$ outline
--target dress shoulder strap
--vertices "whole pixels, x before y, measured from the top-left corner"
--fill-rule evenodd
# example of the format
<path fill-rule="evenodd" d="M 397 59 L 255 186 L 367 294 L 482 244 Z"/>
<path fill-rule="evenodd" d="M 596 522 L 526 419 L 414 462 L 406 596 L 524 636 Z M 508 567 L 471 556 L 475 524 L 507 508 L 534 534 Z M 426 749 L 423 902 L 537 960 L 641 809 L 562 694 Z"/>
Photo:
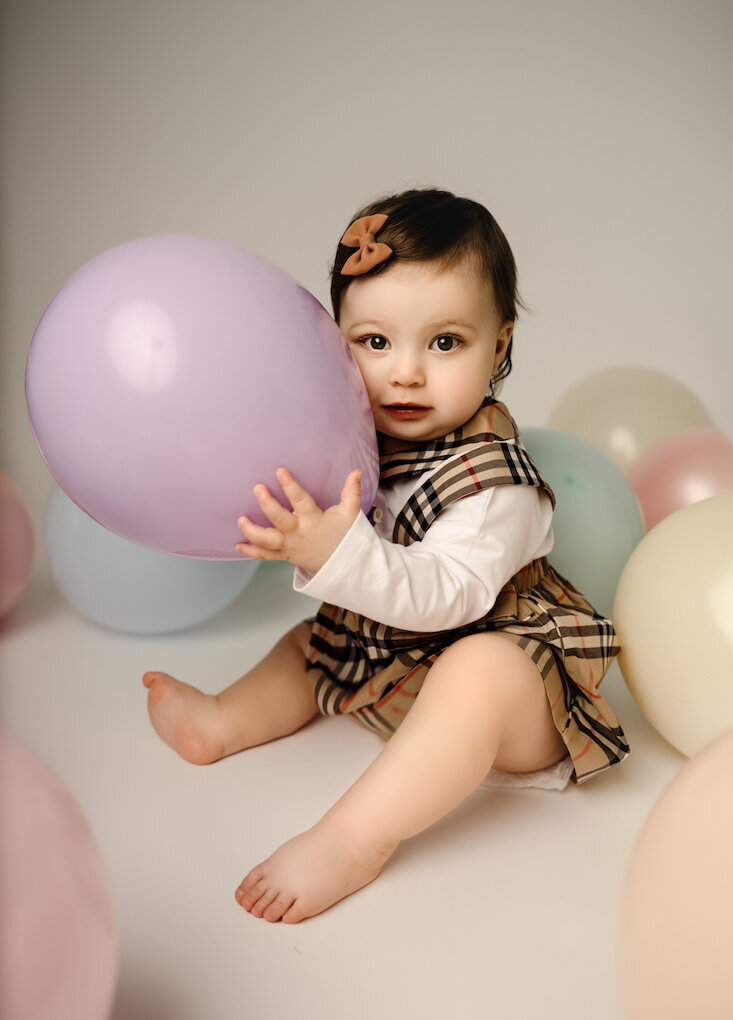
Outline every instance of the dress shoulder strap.
<path fill-rule="evenodd" d="M 543 489 L 549 495 L 554 508 L 555 500 L 553 492 L 541 475 L 527 452 L 519 442 L 495 441 L 471 446 L 462 454 L 449 460 L 414 491 L 396 519 L 392 539 L 396 543 L 407 545 L 420 541 L 439 513 L 451 503 L 495 485 L 527 485 Z"/>

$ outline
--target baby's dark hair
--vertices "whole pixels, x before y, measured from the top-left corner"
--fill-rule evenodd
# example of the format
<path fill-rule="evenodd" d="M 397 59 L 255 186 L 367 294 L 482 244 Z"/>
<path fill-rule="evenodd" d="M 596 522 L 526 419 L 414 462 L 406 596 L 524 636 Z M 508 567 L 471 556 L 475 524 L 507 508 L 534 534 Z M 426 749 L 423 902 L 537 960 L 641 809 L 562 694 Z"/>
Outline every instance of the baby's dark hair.
<path fill-rule="evenodd" d="M 355 213 L 351 221 L 379 213 L 385 214 L 389 217 L 377 236 L 377 241 L 388 245 L 394 254 L 374 267 L 368 275 L 374 275 L 385 270 L 397 261 L 435 263 L 441 271 L 463 262 L 473 262 L 480 275 L 490 284 L 501 321 L 516 321 L 518 308 L 523 306 L 518 293 L 516 263 L 508 241 L 495 219 L 485 207 L 472 200 L 458 197 L 448 191 L 428 188 L 410 190 L 373 201 Z M 341 275 L 341 269 L 355 249 L 339 243 L 331 271 L 331 296 L 334 318 L 339 319 L 342 295 L 355 277 Z M 505 379 L 511 370 L 511 342 L 491 385 Z"/>

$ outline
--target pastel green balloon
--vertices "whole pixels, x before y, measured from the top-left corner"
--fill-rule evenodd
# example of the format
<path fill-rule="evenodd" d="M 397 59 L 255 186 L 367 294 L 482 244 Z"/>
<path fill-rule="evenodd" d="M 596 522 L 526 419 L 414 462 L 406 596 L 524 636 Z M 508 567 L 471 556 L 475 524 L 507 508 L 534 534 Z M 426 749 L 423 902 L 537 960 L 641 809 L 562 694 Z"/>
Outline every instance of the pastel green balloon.
<path fill-rule="evenodd" d="M 98 524 L 71 501 L 59 487 L 55 486 L 47 503 L 44 526 L 46 554 L 50 570 L 60 592 L 78 612 L 93 622 L 115 630 L 140 634 L 154 634 L 185 629 L 210 618 L 230 604 L 247 586 L 259 564 L 249 560 L 232 561 L 195 559 L 148 549 L 122 538 Z"/>
<path fill-rule="evenodd" d="M 644 534 L 643 518 L 635 495 L 622 471 L 593 445 L 575 436 L 545 428 L 527 428 L 522 431 L 522 440 L 542 475 L 552 488 L 557 501 L 553 523 L 555 545 L 549 557 L 551 564 L 588 598 L 599 612 L 610 618 L 617 584 L 625 563 Z"/>

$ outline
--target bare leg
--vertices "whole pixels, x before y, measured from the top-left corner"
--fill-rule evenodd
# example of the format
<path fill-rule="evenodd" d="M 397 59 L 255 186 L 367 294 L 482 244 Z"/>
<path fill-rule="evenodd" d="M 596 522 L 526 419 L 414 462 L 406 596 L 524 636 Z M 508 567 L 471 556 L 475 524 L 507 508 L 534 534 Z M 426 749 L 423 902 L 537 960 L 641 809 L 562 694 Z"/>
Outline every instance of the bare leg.
<path fill-rule="evenodd" d="M 218 695 L 208 695 L 163 673 L 149 672 L 144 675 L 143 683 L 149 689 L 148 708 L 152 723 L 161 738 L 187 760 L 197 764 L 208 764 L 223 757 L 292 733 L 310 721 L 317 711 L 312 690 L 305 677 L 305 653 L 310 631 L 308 624 L 300 624 L 283 637 L 267 656 L 248 673 Z"/>
<path fill-rule="evenodd" d="M 559 761 L 567 751 L 553 724 L 543 682 L 532 660 L 520 648 L 498 635 L 484 635 L 466 637 L 447 649 L 433 666 L 409 715 L 370 767 L 313 828 L 289 841 L 247 876 L 236 891 L 237 901 L 255 916 L 292 923 L 322 911 L 376 878 L 400 841 L 422 831 L 450 811 L 478 786 L 493 764 L 505 771 L 535 771 Z"/>

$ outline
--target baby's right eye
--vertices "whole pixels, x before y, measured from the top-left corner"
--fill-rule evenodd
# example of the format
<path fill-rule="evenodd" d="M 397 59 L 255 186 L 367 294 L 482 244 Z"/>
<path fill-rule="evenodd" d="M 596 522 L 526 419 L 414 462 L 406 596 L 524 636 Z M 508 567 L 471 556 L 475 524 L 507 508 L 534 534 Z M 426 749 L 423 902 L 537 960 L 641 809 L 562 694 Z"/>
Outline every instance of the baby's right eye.
<path fill-rule="evenodd" d="M 360 343 L 365 347 L 370 350 L 378 352 L 388 349 L 389 345 L 389 341 L 384 337 L 380 335 L 371 335 L 360 338 Z"/>

